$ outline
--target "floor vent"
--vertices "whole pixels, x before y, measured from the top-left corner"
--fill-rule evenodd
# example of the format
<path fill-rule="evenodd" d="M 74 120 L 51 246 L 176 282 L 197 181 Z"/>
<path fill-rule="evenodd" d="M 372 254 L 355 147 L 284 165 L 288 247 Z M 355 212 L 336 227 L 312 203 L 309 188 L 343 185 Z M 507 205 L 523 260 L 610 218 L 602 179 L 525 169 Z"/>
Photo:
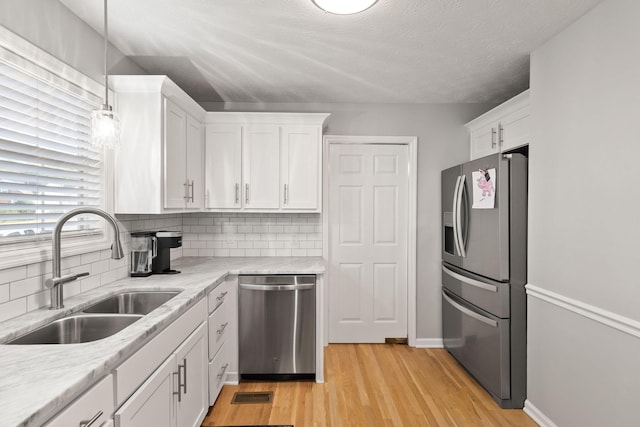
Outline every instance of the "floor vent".
<path fill-rule="evenodd" d="M 273 396 L 273 392 L 235 392 L 231 404 L 258 404 L 271 403 Z"/>
<path fill-rule="evenodd" d="M 406 338 L 385 338 L 385 343 L 388 344 L 400 344 L 407 345 L 408 343 L 408 339 Z"/>

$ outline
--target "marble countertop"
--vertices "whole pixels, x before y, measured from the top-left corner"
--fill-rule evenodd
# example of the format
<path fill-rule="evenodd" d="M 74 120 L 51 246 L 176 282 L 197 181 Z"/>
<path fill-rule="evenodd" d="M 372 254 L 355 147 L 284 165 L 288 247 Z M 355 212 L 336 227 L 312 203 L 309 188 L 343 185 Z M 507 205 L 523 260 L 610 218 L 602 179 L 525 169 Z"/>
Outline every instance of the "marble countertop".
<path fill-rule="evenodd" d="M 250 258 L 182 258 L 172 262 L 172 268 L 180 270 L 182 274 L 170 275 L 154 275 L 143 278 L 127 278 L 64 300 L 65 308 L 58 310 L 41 309 L 4 322 L 0 323 L 0 344 L 24 334 L 54 320 L 79 311 L 107 296 L 125 291 L 138 290 L 180 290 L 180 294 L 123 330 L 107 338 L 89 343 L 58 345 L 0 345 L 0 424 L 4 426 L 40 426 L 100 379 L 106 375 L 223 281 L 227 275 L 250 274 L 323 274 L 325 270 L 323 259 L 319 257 L 297 257 L 293 258 L 271 257 Z"/>

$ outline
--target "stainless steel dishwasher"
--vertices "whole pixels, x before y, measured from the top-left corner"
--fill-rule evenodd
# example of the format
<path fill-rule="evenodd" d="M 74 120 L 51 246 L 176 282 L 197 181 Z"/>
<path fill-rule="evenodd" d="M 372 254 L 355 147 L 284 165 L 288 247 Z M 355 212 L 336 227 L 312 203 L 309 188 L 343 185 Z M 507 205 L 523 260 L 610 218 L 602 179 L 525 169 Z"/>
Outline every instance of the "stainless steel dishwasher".
<path fill-rule="evenodd" d="M 315 379 L 315 322 L 316 310 L 315 285 L 316 279 L 315 275 L 241 275 L 239 279 L 239 371 L 241 379 L 274 379 L 278 380 L 299 379 Z"/>

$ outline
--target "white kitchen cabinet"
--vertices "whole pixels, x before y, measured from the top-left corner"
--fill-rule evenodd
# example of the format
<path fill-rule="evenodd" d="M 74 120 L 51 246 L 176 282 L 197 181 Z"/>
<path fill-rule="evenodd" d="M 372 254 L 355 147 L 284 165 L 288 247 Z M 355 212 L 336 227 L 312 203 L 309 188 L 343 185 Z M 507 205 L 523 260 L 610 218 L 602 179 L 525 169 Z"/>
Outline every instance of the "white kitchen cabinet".
<path fill-rule="evenodd" d="M 237 276 L 233 276 L 210 292 L 208 297 L 210 314 L 208 320 L 208 354 L 209 358 L 208 371 L 209 405 L 213 405 L 225 382 L 237 382 L 237 365 L 238 353 L 237 348 L 238 344 L 237 335 Z"/>
<path fill-rule="evenodd" d="M 179 373 L 178 378 L 179 382 L 178 387 L 179 392 L 177 406 L 177 427 L 199 427 L 208 410 L 208 385 L 207 376 L 208 366 L 207 325 L 203 323 L 175 352 Z"/>
<path fill-rule="evenodd" d="M 242 163 L 241 153 L 242 135 L 242 126 L 238 124 L 207 124 L 205 130 L 206 139 L 205 148 L 205 199 L 206 203 L 205 207 L 215 209 L 232 209 L 241 207 Z"/>
<path fill-rule="evenodd" d="M 321 137 L 321 129 L 316 126 L 281 126 L 281 158 L 280 169 L 283 188 L 282 210 L 303 210 L 316 211 L 320 210 L 320 203 L 322 175 L 321 166 L 321 144 L 317 144 Z"/>
<path fill-rule="evenodd" d="M 278 125 L 249 125 L 244 128 L 243 162 L 244 206 L 245 210 L 261 210 L 278 209 L 280 205 L 280 183 L 279 179 L 280 161 L 280 152 L 279 129 Z"/>
<path fill-rule="evenodd" d="M 321 212 L 321 160 L 322 124 L 329 114 L 265 113 L 245 113 L 211 112 L 206 114 L 205 177 L 205 192 L 206 208 L 215 211 L 294 212 Z"/>
<path fill-rule="evenodd" d="M 150 214 L 193 211 L 202 208 L 203 186 L 203 131 L 202 124 L 205 114 L 204 110 L 173 82 L 165 76 L 111 76 L 110 80 L 115 93 L 115 108 L 121 118 L 121 146 L 114 151 L 115 213 Z"/>
<path fill-rule="evenodd" d="M 95 385 L 67 407 L 46 424 L 46 427 L 65 427 L 86 425 L 93 421 L 92 426 L 97 427 L 101 426 L 111 418 L 114 410 L 113 387 L 113 376 L 109 375 Z"/>
<path fill-rule="evenodd" d="M 511 150 L 528 144 L 531 138 L 530 123 L 529 91 L 527 90 L 477 118 L 465 125 L 470 133 L 470 156 L 472 160 L 492 154 Z"/>
<path fill-rule="evenodd" d="M 207 373 L 208 369 L 206 324 L 202 323 L 184 342 L 136 391 L 115 414 L 116 427 L 141 427 L 152 426 L 181 427 L 198 427 L 206 415 L 208 408 L 207 395 Z"/>
<path fill-rule="evenodd" d="M 115 414 L 116 427 L 145 427 L 149 426 L 160 427 L 176 427 L 176 410 L 174 390 L 176 389 L 174 378 L 176 371 L 176 365 L 175 356 L 166 360 L 152 375 Z"/>

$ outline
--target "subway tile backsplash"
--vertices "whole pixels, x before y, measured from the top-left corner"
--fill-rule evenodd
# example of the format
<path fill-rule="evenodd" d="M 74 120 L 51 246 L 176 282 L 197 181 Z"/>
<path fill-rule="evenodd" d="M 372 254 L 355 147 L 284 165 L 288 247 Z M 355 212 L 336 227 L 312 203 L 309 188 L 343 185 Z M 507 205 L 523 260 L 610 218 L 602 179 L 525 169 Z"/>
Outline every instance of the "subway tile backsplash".
<path fill-rule="evenodd" d="M 243 257 L 266 256 L 322 256 L 322 223 L 320 214 L 291 214 L 229 213 L 196 213 L 183 215 L 183 256 Z"/>
<path fill-rule="evenodd" d="M 128 276 L 129 266 L 130 232 L 166 230 L 183 232 L 183 247 L 171 250 L 171 258 L 186 256 L 248 257 L 257 256 L 322 256 L 322 214 L 270 214 L 248 213 L 194 213 L 188 214 L 154 215 L 117 215 L 121 230 L 121 236 L 125 257 L 120 260 L 111 260 L 111 250 L 101 250 L 62 258 L 61 265 L 63 274 L 87 272 L 91 275 L 63 285 L 65 298 L 73 296 L 107 284 Z M 49 290 L 45 289 L 44 282 L 52 273 L 51 260 L 0 270 L 0 322 L 47 306 L 49 302 Z"/>

